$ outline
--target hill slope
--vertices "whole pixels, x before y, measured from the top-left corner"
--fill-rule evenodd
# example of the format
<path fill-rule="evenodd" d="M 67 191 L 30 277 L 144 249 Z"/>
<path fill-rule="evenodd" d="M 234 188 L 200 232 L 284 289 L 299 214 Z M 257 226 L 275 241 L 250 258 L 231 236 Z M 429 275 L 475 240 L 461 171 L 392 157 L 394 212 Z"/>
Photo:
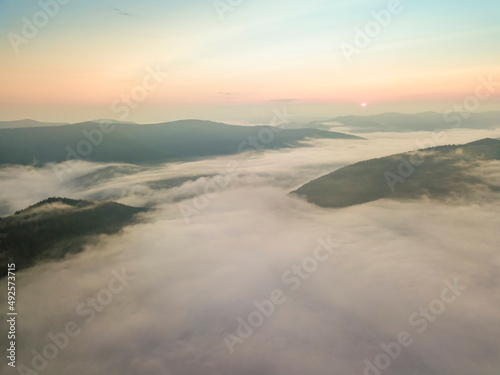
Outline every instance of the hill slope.
<path fill-rule="evenodd" d="M 297 146 L 307 138 L 348 139 L 360 139 L 359 137 L 314 129 L 278 130 L 264 126 L 250 127 L 236 126 L 197 120 L 185 120 L 175 122 L 147 125 L 123 124 L 111 124 L 107 134 L 100 129 L 100 124 L 92 122 L 55 127 L 20 129 L 0 129 L 0 164 L 9 164 L 38 165 L 48 162 L 62 162 L 72 158 L 82 158 L 90 161 L 105 162 L 121 162 L 137 164 L 144 164 L 180 160 L 199 157 L 234 154 L 256 147 L 250 144 L 257 141 L 259 148 L 277 149 Z M 271 133 L 272 141 L 267 142 Z"/>
<path fill-rule="evenodd" d="M 61 198 L 50 198 L 5 218 L 0 218 L 0 232 L 7 236 L 1 239 L 0 248 L 0 257 L 2 264 L 15 263 L 18 270 L 31 266 L 40 261 L 63 258 L 66 254 L 79 252 L 92 236 L 103 234 L 111 234 L 120 231 L 123 226 L 134 222 L 134 215 L 147 210 L 140 208 L 135 208 L 112 202 L 94 202 Z M 4 277 L 6 268 L 2 268 L 0 275 Z"/>
<path fill-rule="evenodd" d="M 500 191 L 500 185 L 476 172 L 478 166 L 487 161 L 500 160 L 500 140 L 485 139 L 460 146 L 442 146 L 410 153 L 401 154 L 365 161 L 348 166 L 312 181 L 304 185 L 292 193 L 303 196 L 310 202 L 323 207 L 345 207 L 386 198 L 401 200 L 408 199 L 417 199 L 423 196 L 433 199 L 446 199 L 474 197 L 480 188 L 494 193 Z M 410 161 L 414 162 L 413 166 Z"/>

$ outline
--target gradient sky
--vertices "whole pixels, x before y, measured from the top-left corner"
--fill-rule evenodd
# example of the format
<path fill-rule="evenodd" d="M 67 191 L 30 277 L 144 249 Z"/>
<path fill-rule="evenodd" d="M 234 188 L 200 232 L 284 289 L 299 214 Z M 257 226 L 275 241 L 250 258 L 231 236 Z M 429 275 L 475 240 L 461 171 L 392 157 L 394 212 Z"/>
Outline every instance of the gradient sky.
<path fill-rule="evenodd" d="M 213 0 L 69 1 L 26 43 L 20 44 L 17 54 L 11 44 L 12 33 L 22 36 L 23 16 L 30 20 L 42 9 L 37 1 L 19 2 L 0 0 L 0 26 L 2 38 L 0 44 L 0 120 L 31 118 L 43 121 L 81 121 L 98 118 L 111 118 L 142 122 L 150 122 L 188 118 L 234 121 L 269 121 L 273 109 L 285 107 L 300 118 L 395 111 L 416 112 L 431 110 L 446 112 L 453 103 L 460 103 L 476 89 L 479 77 L 492 75 L 500 81 L 500 3 L 496 0 L 471 1 L 467 0 L 401 0 L 402 12 L 393 16 L 391 22 L 348 62 L 340 47 L 342 42 L 354 45 L 355 28 L 363 29 L 373 19 L 372 12 L 386 10 L 388 1 L 343 0 L 337 1 L 308 0 L 243 0 L 221 19 L 215 9 Z M 115 103 L 143 83 L 148 67 L 160 66 L 165 75 L 162 84 L 147 92 L 147 98 L 126 113 Z M 481 103 L 480 111 L 500 108 L 500 85 L 498 91 L 488 100 Z"/>

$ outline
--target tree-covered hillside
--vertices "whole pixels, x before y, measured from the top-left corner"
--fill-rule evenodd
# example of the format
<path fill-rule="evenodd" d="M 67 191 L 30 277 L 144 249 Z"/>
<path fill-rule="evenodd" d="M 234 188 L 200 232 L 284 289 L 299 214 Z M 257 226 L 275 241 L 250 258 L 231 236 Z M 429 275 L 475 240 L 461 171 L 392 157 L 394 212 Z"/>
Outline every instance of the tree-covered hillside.
<path fill-rule="evenodd" d="M 0 244 L 0 258 L 2 264 L 15 263 L 18 270 L 31 266 L 40 261 L 63 258 L 67 254 L 80 252 L 85 244 L 95 235 L 117 233 L 126 225 L 134 222 L 138 213 L 145 212 L 147 209 L 131 207 L 113 202 L 94 202 L 61 198 L 49 198 L 7 217 L 0 219 L 0 233 L 4 234 Z M 1 271 L 1 276 L 5 276 L 6 266 Z"/>
<path fill-rule="evenodd" d="M 495 182 L 476 172 L 482 162 L 500 160 L 500 141 L 493 139 L 485 139 L 464 145 L 442 146 L 408 153 L 393 155 L 361 162 L 347 166 L 310 182 L 291 193 L 303 196 L 310 202 L 323 207 L 345 207 L 386 198 L 400 200 L 420 198 L 424 196 L 432 199 L 449 200 L 476 197 L 480 191 L 484 191 L 495 193 L 500 191 L 500 186 Z"/>
<path fill-rule="evenodd" d="M 98 162 L 120 162 L 136 164 L 149 164 L 210 156 L 235 154 L 249 150 L 264 149 L 277 149 L 297 146 L 307 139 L 323 138 L 328 139 L 363 139 L 352 135 L 313 129 L 299 129 L 285 130 L 268 126 L 236 126 L 200 120 L 185 120 L 173 122 L 148 125 L 103 123 L 91 122 L 53 127 L 13 129 L 0 129 L 0 164 L 42 165 L 48 162 L 63 162 L 70 159 L 81 159 Z"/>

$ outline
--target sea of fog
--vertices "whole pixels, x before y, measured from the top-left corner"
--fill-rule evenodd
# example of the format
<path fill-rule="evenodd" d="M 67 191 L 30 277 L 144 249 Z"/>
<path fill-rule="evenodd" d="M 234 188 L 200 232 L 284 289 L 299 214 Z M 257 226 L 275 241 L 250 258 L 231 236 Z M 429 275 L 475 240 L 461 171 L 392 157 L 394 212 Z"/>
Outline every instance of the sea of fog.
<path fill-rule="evenodd" d="M 447 204 L 428 200 L 405 202 L 383 200 L 343 209 L 322 209 L 288 193 L 315 178 L 355 162 L 416 149 L 418 143 L 432 141 L 432 133 L 366 133 L 367 140 L 325 140 L 308 142 L 307 147 L 250 153 L 186 162 L 147 166 L 74 162 L 63 180 L 58 179 L 51 165 L 42 168 L 26 167 L 7 167 L 0 169 L 0 214 L 6 215 L 52 196 L 80 199 L 109 199 L 129 205 L 151 207 L 138 224 L 126 227 L 119 235 L 103 236 L 83 252 L 58 262 L 42 264 L 17 274 L 17 301 L 18 312 L 17 369 L 19 374 L 64 374 L 295 375 L 311 374 L 432 375 L 497 375 L 500 367 L 500 252 L 500 201 Z M 500 137 L 500 131 L 457 130 L 446 132 L 441 144 L 460 144 L 488 137 Z M 6 347 L 7 325 L 1 325 L 0 338 Z M 7 311 L 6 299 L 2 297 L 0 311 Z M 4 360 L 0 372 L 8 373 Z"/>

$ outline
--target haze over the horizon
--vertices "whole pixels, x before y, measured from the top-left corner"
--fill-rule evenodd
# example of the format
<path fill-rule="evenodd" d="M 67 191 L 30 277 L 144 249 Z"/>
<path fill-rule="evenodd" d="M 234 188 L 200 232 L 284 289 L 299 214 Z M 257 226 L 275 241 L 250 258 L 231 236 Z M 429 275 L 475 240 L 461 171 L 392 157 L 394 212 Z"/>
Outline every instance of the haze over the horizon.
<path fill-rule="evenodd" d="M 32 118 L 41 121 L 77 122 L 97 118 L 112 118 L 140 122 L 157 122 L 187 118 L 198 118 L 221 121 L 249 121 L 272 118 L 274 109 L 281 109 L 286 105 L 288 111 L 301 118 L 391 112 L 413 113 L 427 111 L 445 112 L 474 92 L 481 77 L 498 77 L 500 60 L 498 15 L 500 8 L 498 1 L 486 0 L 478 6 L 466 1 L 402 1 L 389 21 L 370 40 L 369 45 L 347 59 L 342 50 L 342 43 L 353 45 L 357 27 L 363 30 L 374 19 L 373 12 L 387 12 L 391 7 L 387 1 L 346 0 L 331 2 L 319 0 L 304 2 L 295 0 L 266 2 L 262 0 L 233 2 L 219 1 L 109 1 L 93 2 L 73 0 L 63 4 L 47 0 L 43 2 L 0 2 L 0 29 L 4 36 L 0 42 L 1 64 L 0 121 Z M 148 77 L 146 97 L 124 105 L 123 96 L 144 85 L 144 79 Z M 498 109 L 500 98 L 497 89 L 489 99 L 481 102 L 479 111 Z M 52 8 L 42 9 L 41 3 L 52 4 Z M 35 23 L 35 31 L 25 24 Z"/>

